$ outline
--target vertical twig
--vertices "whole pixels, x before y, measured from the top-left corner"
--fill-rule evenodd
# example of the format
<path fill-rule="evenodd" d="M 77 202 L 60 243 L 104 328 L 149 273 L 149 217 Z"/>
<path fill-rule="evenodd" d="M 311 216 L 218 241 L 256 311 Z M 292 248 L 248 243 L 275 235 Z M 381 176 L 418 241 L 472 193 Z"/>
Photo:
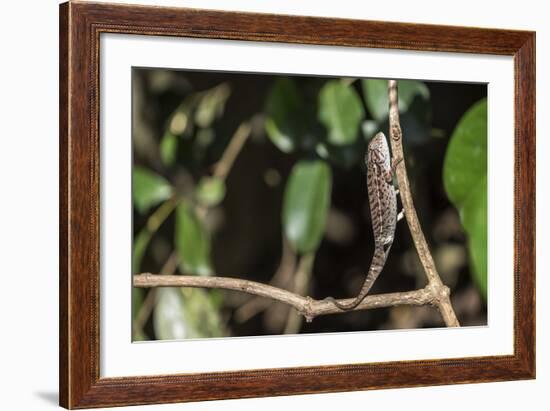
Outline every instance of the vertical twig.
<path fill-rule="evenodd" d="M 283 288 L 287 287 L 295 272 L 296 266 L 296 255 L 283 234 L 282 236 L 282 251 L 279 265 L 269 284 L 274 286 L 283 287 Z M 245 322 L 262 311 L 270 309 L 273 305 L 275 301 L 257 296 L 253 296 L 251 299 L 237 309 L 234 314 L 237 321 L 241 322 Z"/>
<path fill-rule="evenodd" d="M 439 310 L 447 326 L 452 327 L 460 326 L 450 301 L 450 291 L 448 287 L 443 284 L 437 271 L 432 256 L 430 252 L 424 235 L 420 225 L 412 197 L 404 159 L 404 155 L 402 143 L 402 133 L 399 116 L 397 80 L 388 80 L 390 140 L 394 159 L 403 160 L 399 162 L 396 168 L 396 172 L 401 199 L 405 212 L 406 219 L 418 254 L 428 279 L 428 287 L 434 296 L 433 303 Z"/>
<path fill-rule="evenodd" d="M 297 294 L 301 295 L 307 293 L 312 274 L 313 265 L 315 257 L 315 252 L 304 255 L 300 258 L 297 269 L 294 275 L 294 280 L 293 291 Z M 290 310 L 287 319 L 284 331 L 284 334 L 294 334 L 299 332 L 303 321 L 303 316 L 294 310 Z"/>
<path fill-rule="evenodd" d="M 251 132 L 251 127 L 249 122 L 242 122 L 233 135 L 228 145 L 219 161 L 215 165 L 213 171 L 213 175 L 224 180 L 229 173 L 236 158 L 240 152 Z"/>
<path fill-rule="evenodd" d="M 219 161 L 213 166 L 212 171 L 213 176 L 225 181 L 232 167 L 234 162 L 241 151 L 252 130 L 250 125 L 247 121 L 240 124 L 239 126 L 232 136 Z M 204 219 L 208 212 L 208 207 L 200 205 L 196 205 L 195 210 L 197 215 L 200 219 Z"/>

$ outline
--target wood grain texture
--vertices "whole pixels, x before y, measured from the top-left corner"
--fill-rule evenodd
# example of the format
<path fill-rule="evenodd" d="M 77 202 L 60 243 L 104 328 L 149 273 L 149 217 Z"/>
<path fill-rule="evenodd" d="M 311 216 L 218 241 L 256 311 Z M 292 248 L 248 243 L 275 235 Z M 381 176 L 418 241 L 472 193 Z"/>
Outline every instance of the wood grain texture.
<path fill-rule="evenodd" d="M 81 408 L 190 401 L 403 387 L 534 378 L 535 368 L 535 34 L 531 32 L 335 19 L 222 12 L 184 9 L 71 2 L 60 6 L 60 376 L 60 405 L 69 408 Z M 308 44 L 508 55 L 515 58 L 515 274 L 514 355 L 507 356 L 294 368 L 147 377 L 100 378 L 99 369 L 99 117 L 99 59 L 100 33 L 121 33 L 221 39 L 268 41 Z"/>
<path fill-rule="evenodd" d="M 60 301 L 59 322 L 59 339 L 60 343 L 59 352 L 59 400 L 61 404 L 69 404 L 69 392 L 67 388 L 69 384 L 69 349 L 68 345 L 69 335 L 68 307 L 69 303 L 68 272 L 68 215 L 69 211 L 68 202 L 68 158 L 67 147 L 69 126 L 68 125 L 68 109 L 69 105 L 68 88 L 68 74 L 69 70 L 68 61 L 68 35 L 63 35 L 68 33 L 68 5 L 65 3 L 60 6 L 59 27 L 60 32 L 59 43 L 59 144 L 60 148 L 59 159 L 59 250 L 59 297 Z"/>
<path fill-rule="evenodd" d="M 515 178 L 514 186 L 515 190 L 515 251 L 514 255 L 515 289 L 515 347 L 516 355 L 520 360 L 525 368 L 535 375 L 535 268 L 536 229 L 536 198 L 535 105 L 535 66 L 535 33 L 530 36 L 514 56 L 515 64 Z"/>

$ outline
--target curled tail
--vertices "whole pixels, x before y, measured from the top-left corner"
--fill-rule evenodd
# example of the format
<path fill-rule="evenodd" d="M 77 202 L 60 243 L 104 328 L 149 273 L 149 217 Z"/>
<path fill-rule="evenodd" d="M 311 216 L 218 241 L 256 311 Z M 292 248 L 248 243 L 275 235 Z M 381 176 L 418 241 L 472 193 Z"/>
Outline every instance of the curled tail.
<path fill-rule="evenodd" d="M 352 310 L 358 306 L 362 302 L 369 292 L 384 266 L 389 249 L 385 251 L 383 247 L 378 247 L 375 251 L 367 276 L 360 292 L 354 300 L 347 304 L 338 302 L 332 297 L 327 297 L 326 300 L 331 302 L 340 309 L 346 311 Z"/>

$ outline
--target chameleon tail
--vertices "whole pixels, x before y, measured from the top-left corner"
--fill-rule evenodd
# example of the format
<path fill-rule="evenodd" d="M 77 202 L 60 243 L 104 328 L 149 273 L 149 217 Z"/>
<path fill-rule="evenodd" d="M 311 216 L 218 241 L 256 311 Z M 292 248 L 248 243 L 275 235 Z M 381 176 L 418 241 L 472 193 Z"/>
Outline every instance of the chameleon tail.
<path fill-rule="evenodd" d="M 352 310 L 358 306 L 365 298 L 371 289 L 375 281 L 381 272 L 386 260 L 389 249 L 385 251 L 383 247 L 380 247 L 375 250 L 369 271 L 360 292 L 354 300 L 347 304 L 338 302 L 332 297 L 327 297 L 326 300 L 331 302 L 340 309 L 346 311 Z"/>

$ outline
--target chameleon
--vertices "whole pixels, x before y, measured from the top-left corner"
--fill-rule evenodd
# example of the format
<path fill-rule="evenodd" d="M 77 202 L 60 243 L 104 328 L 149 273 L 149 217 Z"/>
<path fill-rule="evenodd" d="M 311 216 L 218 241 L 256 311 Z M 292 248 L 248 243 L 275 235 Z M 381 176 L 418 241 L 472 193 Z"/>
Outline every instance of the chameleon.
<path fill-rule="evenodd" d="M 397 196 L 398 192 L 393 185 L 393 174 L 396 166 L 401 160 L 396 161 L 392 164 L 389 148 L 384 133 L 380 132 L 369 142 L 365 157 L 365 161 L 367 169 L 367 183 L 368 195 L 374 238 L 375 248 L 371 263 L 364 283 L 359 293 L 352 302 L 346 304 L 338 302 L 332 296 L 326 299 L 342 310 L 352 310 L 360 304 L 369 292 L 373 284 L 381 272 L 384 266 L 394 239 L 396 224 L 403 216 L 402 212 L 397 215 Z"/>

